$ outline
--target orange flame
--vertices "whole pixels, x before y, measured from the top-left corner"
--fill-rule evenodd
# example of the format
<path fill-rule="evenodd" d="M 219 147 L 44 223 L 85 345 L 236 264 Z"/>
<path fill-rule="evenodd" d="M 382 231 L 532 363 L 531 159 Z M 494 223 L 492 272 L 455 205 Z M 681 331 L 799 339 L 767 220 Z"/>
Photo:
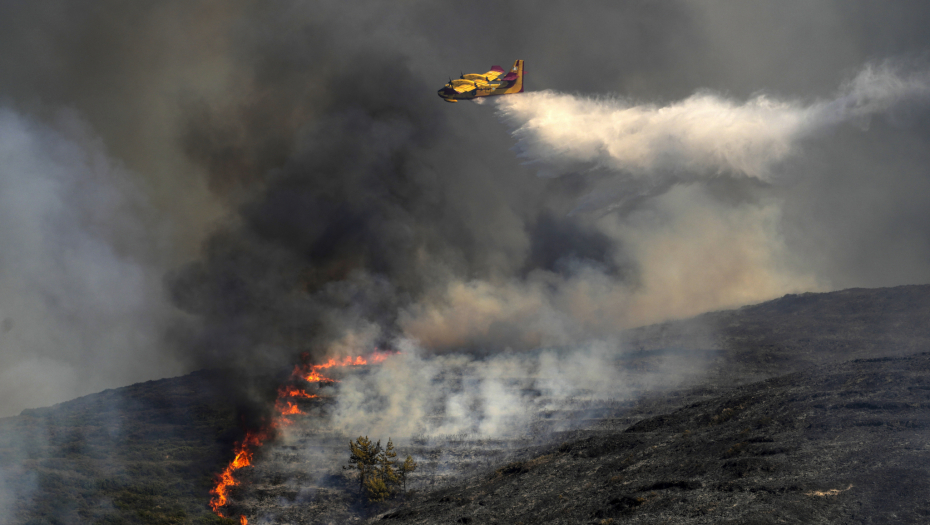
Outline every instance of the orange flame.
<path fill-rule="evenodd" d="M 296 404 L 291 401 L 285 401 L 283 402 L 279 399 L 276 403 L 275 407 L 283 417 L 284 416 L 299 414 L 304 414 Z"/>
<path fill-rule="evenodd" d="M 368 357 L 374 363 L 381 363 L 389 357 L 399 352 L 382 351 L 377 349 Z"/>
<path fill-rule="evenodd" d="M 268 437 L 264 431 L 256 433 L 249 431 L 246 435 L 241 443 L 237 444 L 235 457 L 219 477 L 216 487 L 210 492 L 216 496 L 210 500 L 210 506 L 217 515 L 221 517 L 225 517 L 219 509 L 221 507 L 226 505 L 228 493 L 230 487 L 236 486 L 240 483 L 233 477 L 233 473 L 243 467 L 251 465 L 253 454 L 253 449 L 261 445 L 262 441 Z"/>
<path fill-rule="evenodd" d="M 278 399 L 286 397 L 310 398 L 314 398 L 318 396 L 308 393 L 294 386 L 287 385 L 280 388 L 278 392 Z"/>
<path fill-rule="evenodd" d="M 371 363 L 380 363 L 392 355 L 397 353 L 376 350 L 366 358 L 360 355 L 355 358 L 348 356 L 340 360 L 331 357 L 326 363 L 313 365 L 296 365 L 292 376 L 301 378 L 308 382 L 339 382 L 331 378 L 323 376 L 321 371 L 333 367 L 359 366 Z"/>
<path fill-rule="evenodd" d="M 284 385 L 278 391 L 278 396 L 275 402 L 276 415 L 266 427 L 256 432 L 247 431 L 243 441 L 235 446 L 235 457 L 218 477 L 216 486 L 209 492 L 214 495 L 209 504 L 216 515 L 226 517 L 220 509 L 227 504 L 230 487 L 238 486 L 240 482 L 235 479 L 234 474 L 237 470 L 251 465 L 254 451 L 274 435 L 272 431 L 294 423 L 285 416 L 305 414 L 296 403 L 285 398 L 298 398 L 309 399 L 318 397 L 292 385 Z M 376 350 L 367 359 L 361 356 L 354 358 L 348 356 L 341 360 L 331 359 L 324 364 L 295 366 L 293 377 L 302 379 L 308 382 L 336 382 L 335 380 L 322 376 L 319 371 L 334 367 L 357 366 L 382 362 L 395 353 Z M 245 516 L 239 515 L 240 525 L 247 525 L 248 521 Z"/>

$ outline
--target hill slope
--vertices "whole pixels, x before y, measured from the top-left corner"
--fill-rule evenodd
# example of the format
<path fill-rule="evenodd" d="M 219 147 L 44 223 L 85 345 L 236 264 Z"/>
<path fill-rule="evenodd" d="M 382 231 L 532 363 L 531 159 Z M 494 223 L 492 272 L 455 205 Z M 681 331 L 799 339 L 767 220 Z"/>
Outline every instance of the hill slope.
<path fill-rule="evenodd" d="M 141 523 L 166 524 L 216 521 L 206 506 L 214 474 L 224 468 L 234 439 L 239 438 L 234 408 L 222 397 L 212 392 L 209 372 L 196 372 L 187 376 L 143 383 L 90 395 L 48 408 L 26 410 L 19 416 L 0 419 L 0 495 L 4 496 L 1 509 L 10 523 L 61 524 L 92 523 Z"/>
<path fill-rule="evenodd" d="M 624 338 L 627 346 L 651 353 L 703 350 L 713 350 L 716 363 L 707 381 L 744 382 L 829 363 L 861 358 L 908 355 L 930 348 L 930 285 L 909 285 L 881 289 L 849 289 L 835 292 L 789 295 L 770 301 L 733 310 L 707 313 L 685 320 L 668 322 L 627 331 Z"/>
<path fill-rule="evenodd" d="M 483 479 L 431 493 L 373 519 L 368 523 L 603 523 L 913 523 L 930 521 L 930 475 L 930 353 L 911 357 L 859 360 L 792 374 L 738 388 L 722 396 L 644 420 L 619 432 L 590 432 L 588 437 L 565 443 L 538 457 L 500 467 Z"/>
<path fill-rule="evenodd" d="M 911 496 L 925 489 L 928 466 L 921 461 L 927 444 L 920 436 L 927 419 L 926 355 L 914 355 L 930 349 L 930 285 L 788 296 L 757 305 L 631 330 L 624 335 L 632 365 L 644 366 L 685 353 L 705 353 L 712 364 L 703 381 L 689 389 L 650 397 L 564 437 L 543 454 L 529 449 L 466 484 L 419 496 L 390 518 L 402 523 L 482 522 L 496 515 L 499 523 L 539 520 L 598 523 L 643 521 L 760 523 L 803 520 L 805 512 L 824 521 L 868 522 L 869 517 L 922 521 L 926 507 Z M 207 507 L 213 477 L 231 459 L 232 443 L 241 436 L 232 401 L 212 390 L 211 371 L 111 390 L 0 420 L 0 511 L 10 523 L 218 523 Z M 289 502 L 297 523 L 326 522 L 303 510 L 321 501 Z M 335 498 L 336 515 L 356 512 L 341 498 Z M 807 492 L 845 489 L 835 495 L 807 496 Z M 888 357 L 893 360 L 850 361 Z"/>

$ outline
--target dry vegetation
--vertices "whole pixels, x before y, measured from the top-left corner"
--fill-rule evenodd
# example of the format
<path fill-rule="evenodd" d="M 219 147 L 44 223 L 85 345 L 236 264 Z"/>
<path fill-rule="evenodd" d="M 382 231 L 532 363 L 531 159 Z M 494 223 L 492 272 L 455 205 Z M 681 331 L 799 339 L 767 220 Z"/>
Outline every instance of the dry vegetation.
<path fill-rule="evenodd" d="M 181 378 L 142 383 L 81 398 L 49 408 L 24 411 L 21 416 L 0 419 L 0 465 L 4 474 L 5 488 L 15 500 L 11 523 L 49 524 L 99 523 L 103 524 L 146 523 L 154 524 L 221 523 L 205 506 L 215 472 L 221 469 L 232 443 L 238 436 L 234 410 L 220 398 L 207 395 L 206 374 L 201 372 Z"/>

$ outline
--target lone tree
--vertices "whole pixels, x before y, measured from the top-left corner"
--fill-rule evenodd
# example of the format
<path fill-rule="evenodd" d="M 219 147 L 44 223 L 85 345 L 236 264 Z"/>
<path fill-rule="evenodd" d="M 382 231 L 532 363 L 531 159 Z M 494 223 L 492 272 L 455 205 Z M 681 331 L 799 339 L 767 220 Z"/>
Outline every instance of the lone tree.
<path fill-rule="evenodd" d="M 404 463 L 398 466 L 397 453 L 390 438 L 385 448 L 380 447 L 380 441 L 373 445 L 367 436 L 358 438 L 354 443 L 350 441 L 350 465 L 346 468 L 359 470 L 360 496 L 363 490 L 368 501 L 374 502 L 382 502 L 396 495 L 402 485 L 406 492 L 406 476 L 416 468 L 416 464 L 409 455 Z"/>
<path fill-rule="evenodd" d="M 367 436 L 363 437 L 359 436 L 355 442 L 349 441 L 350 451 L 349 465 L 347 468 L 359 471 L 359 495 L 366 486 L 366 483 L 375 473 L 379 457 L 382 451 L 380 440 L 374 445 Z"/>
<path fill-rule="evenodd" d="M 416 470 L 417 464 L 409 454 L 405 460 L 398 469 L 398 474 L 401 481 L 404 495 L 406 493 L 406 482 L 409 474 Z"/>

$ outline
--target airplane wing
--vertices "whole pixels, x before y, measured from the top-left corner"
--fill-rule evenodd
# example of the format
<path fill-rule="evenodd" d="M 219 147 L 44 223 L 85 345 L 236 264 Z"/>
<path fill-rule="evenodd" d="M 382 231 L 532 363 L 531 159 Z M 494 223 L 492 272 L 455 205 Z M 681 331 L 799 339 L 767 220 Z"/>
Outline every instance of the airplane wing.
<path fill-rule="evenodd" d="M 475 90 L 476 86 L 474 81 L 462 79 L 456 79 L 451 82 L 452 87 L 456 92 L 461 93 L 466 93 Z"/>
<path fill-rule="evenodd" d="M 484 75 L 488 81 L 492 81 L 497 79 L 504 74 L 505 71 L 499 65 L 495 65 Z"/>

